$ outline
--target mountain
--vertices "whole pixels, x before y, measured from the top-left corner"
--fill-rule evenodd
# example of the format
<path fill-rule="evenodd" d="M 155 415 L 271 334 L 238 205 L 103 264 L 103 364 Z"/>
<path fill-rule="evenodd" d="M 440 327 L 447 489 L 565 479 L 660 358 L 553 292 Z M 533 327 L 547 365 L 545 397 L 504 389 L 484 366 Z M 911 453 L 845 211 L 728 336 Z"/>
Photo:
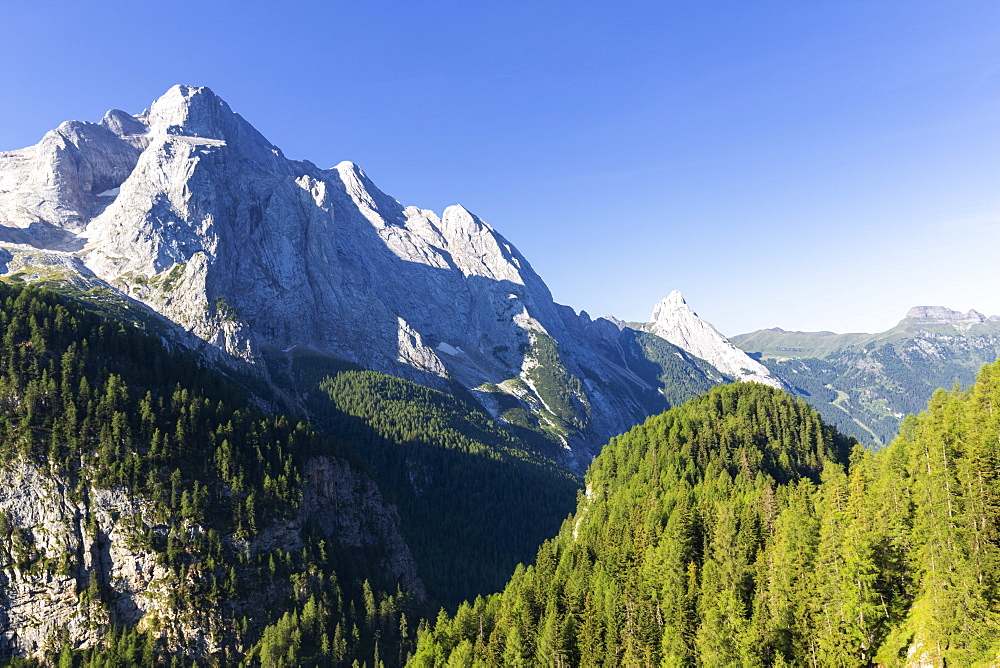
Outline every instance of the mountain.
<path fill-rule="evenodd" d="M 732 341 L 747 353 L 761 357 L 761 362 L 816 408 L 827 420 L 873 446 L 880 447 L 890 442 L 898 431 L 899 421 L 908 414 L 919 412 L 936 389 L 970 384 L 981 366 L 995 361 L 1000 354 L 1000 316 L 987 317 L 973 310 L 963 313 L 938 306 L 912 307 L 895 327 L 878 334 L 818 332 L 791 332 L 778 329 L 761 330 L 733 337 Z"/>
<path fill-rule="evenodd" d="M 784 387 L 784 383 L 757 361 L 751 358 L 733 344 L 709 323 L 701 319 L 687 304 L 680 292 L 675 290 L 657 304 L 652 314 L 650 323 L 643 328 L 695 356 L 706 361 L 727 377 L 741 381 L 752 381 L 776 387 Z"/>
<path fill-rule="evenodd" d="M 190 663 L 263 665 L 396 664 L 479 657 L 487 663 L 641 662 L 795 662 L 809 646 L 831 664 L 851 663 L 840 650 L 861 637 L 855 659 L 888 661 L 914 637 L 925 655 L 952 618 L 966 631 L 992 625 L 992 491 L 996 466 L 984 444 L 995 442 L 995 424 L 960 433 L 993 398 L 938 395 L 939 417 L 921 423 L 882 459 L 858 450 L 780 388 L 789 388 L 840 418 L 862 400 L 833 382 L 906 396 L 950 372 L 957 357 L 988 357 L 996 319 L 927 307 L 912 311 L 899 329 L 863 342 L 796 335 L 800 348 L 835 353 L 836 359 L 753 359 L 698 317 L 677 292 L 658 304 L 649 323 L 628 324 L 559 306 L 524 257 L 493 228 L 460 205 L 435 214 L 385 196 L 352 162 L 327 169 L 287 158 L 209 89 L 177 85 L 139 115 L 112 110 L 98 123 L 66 122 L 30 148 L 0 154 L 0 554 L 0 659 L 42 665 Z M 941 579 L 920 567 L 921 554 L 950 551 L 948 567 L 964 590 L 938 610 Z M 514 570 L 506 591 L 429 620 L 437 610 L 502 587 Z M 578 512 L 529 568 L 521 567 L 573 508 Z M 956 537 L 948 535 L 953 509 L 978 530 Z M 579 476 L 608 438 L 620 433 L 594 463 L 581 496 Z M 980 660 L 989 652 L 953 653 L 948 660 Z M 939 434 L 950 450 L 939 450 L 924 434 Z M 988 603 L 956 612 L 955 600 Z"/>
<path fill-rule="evenodd" d="M 458 204 L 440 214 L 401 204 L 381 192 L 357 165 L 344 161 L 330 170 L 287 158 L 208 88 L 175 86 L 137 117 L 112 109 L 100 123 L 66 122 L 33 147 L 0 154 L 0 238 L 5 244 L 7 272 L 29 281 L 72 282 L 82 292 L 97 288 L 162 315 L 188 335 L 186 340 L 223 364 L 249 363 L 263 374 L 267 357 L 284 357 L 297 347 L 444 390 L 459 386 L 472 393 L 497 417 L 515 405 L 533 430 L 545 435 L 568 466 L 581 469 L 607 438 L 664 406 L 653 388 L 594 351 L 582 333 L 602 326 L 556 303 L 526 259 L 492 227 Z"/>
<path fill-rule="evenodd" d="M 6 277 L 45 285 L 156 326 L 164 338 L 196 349 L 219 365 L 243 373 L 250 369 L 270 389 L 260 394 L 263 401 L 285 400 L 284 410 L 305 410 L 289 393 L 277 391 L 269 370 L 287 363 L 296 352 L 348 362 L 444 391 L 471 394 L 495 420 L 534 433 L 533 447 L 579 474 L 607 439 L 676 401 L 685 400 L 703 389 L 699 376 L 779 383 L 671 296 L 659 307 L 650 332 L 679 347 L 684 370 L 651 371 L 646 345 L 607 318 L 595 319 L 554 302 L 548 288 L 516 248 L 488 224 L 459 204 L 440 213 L 403 205 L 379 190 L 358 165 L 344 161 L 329 170 L 288 158 L 208 88 L 177 85 L 137 116 L 111 109 L 99 123 L 71 121 L 46 134 L 36 146 L 0 154 L 0 265 Z M 679 388 L 663 384 L 673 378 L 681 379 Z"/>
<path fill-rule="evenodd" d="M 967 391 L 937 392 L 922 415 L 908 419 L 899 438 L 881 453 L 862 448 L 824 424 L 814 410 L 783 392 L 756 384 L 728 384 L 649 420 L 610 442 L 588 470 L 586 492 L 557 536 L 540 547 L 533 565 L 519 567 L 501 593 L 466 603 L 422 632 L 411 666 L 472 665 L 874 665 L 897 666 L 994 665 L 999 661 L 1000 559 L 996 528 L 1000 521 L 997 435 L 1000 431 L 1000 362 L 983 368 L 975 385 Z"/>
<path fill-rule="evenodd" d="M 572 509 L 580 472 L 607 436 L 725 380 L 716 368 L 659 337 L 557 305 L 522 256 L 489 226 L 458 206 L 439 216 L 391 201 L 348 162 L 330 171 L 287 159 L 209 90 L 177 86 L 139 116 L 111 110 L 100 123 L 65 122 L 34 147 L 0 154 L 0 323 L 10 325 L 1 349 L 10 392 L 0 407 L 8 455 L 0 470 L 13 487 L 0 501 L 0 550 L 8 567 L 0 607 L 0 658 L 53 657 L 52 649 L 94 657 L 106 651 L 124 666 L 171 654 L 198 661 L 283 656 L 401 660 L 410 641 L 405 626 L 442 604 L 495 590 Z M 74 339 L 60 329 L 66 309 L 89 327 Z M 71 363 L 80 353 L 92 371 L 85 383 Z M 56 500 L 39 514 L 39 499 Z"/>

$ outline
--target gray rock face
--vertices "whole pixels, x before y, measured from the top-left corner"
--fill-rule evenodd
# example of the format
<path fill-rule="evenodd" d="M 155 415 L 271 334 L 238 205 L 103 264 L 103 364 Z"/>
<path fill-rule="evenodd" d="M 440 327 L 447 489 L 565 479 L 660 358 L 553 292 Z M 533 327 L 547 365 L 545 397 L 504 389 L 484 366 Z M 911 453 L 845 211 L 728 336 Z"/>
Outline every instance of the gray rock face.
<path fill-rule="evenodd" d="M 83 243 L 75 236 L 113 197 L 107 193 L 118 187 L 131 173 L 140 155 L 139 149 L 112 132 L 103 125 L 70 121 L 45 135 L 39 144 L 22 150 L 0 153 L 0 240 L 63 250 L 77 250 Z"/>
<path fill-rule="evenodd" d="M 185 653 L 205 657 L 217 650 L 212 639 L 219 630 L 209 614 L 198 620 L 170 607 L 170 591 L 179 586 L 176 575 L 158 561 L 156 553 L 144 547 L 137 536 L 148 528 L 164 535 L 170 528 L 158 522 L 150 504 L 122 490 L 91 488 L 74 492 L 62 476 L 55 476 L 23 463 L 10 463 L 0 469 L 0 513 L 6 525 L 0 543 L 0 658 L 38 655 L 48 640 L 65 629 L 73 647 L 90 647 L 106 636 L 109 624 L 145 629 L 150 619 Z M 301 527 L 314 517 L 322 534 L 345 547 L 377 546 L 384 559 L 375 566 L 421 600 L 425 595 L 413 558 L 398 531 L 398 517 L 393 507 L 386 505 L 373 481 L 341 459 L 318 457 L 307 462 L 299 517 L 265 529 L 251 547 L 252 551 L 295 550 L 302 548 Z M 111 605 L 88 600 L 85 592 L 92 577 L 111 594 Z M 202 527 L 186 524 L 185 531 L 200 533 Z M 261 602 L 247 601 L 248 611 Z M 233 537 L 222 537 L 225 542 L 234 543 Z"/>
<path fill-rule="evenodd" d="M 980 324 L 986 322 L 1000 321 L 1000 316 L 986 316 L 974 310 L 964 313 L 940 306 L 917 306 L 908 310 L 905 317 L 925 324 L 940 324 L 963 325 Z"/>
<path fill-rule="evenodd" d="M 265 348 L 307 345 L 375 369 L 442 386 L 443 380 L 455 374 L 471 384 L 514 376 L 514 360 L 499 360 L 493 350 L 504 345 L 515 351 L 531 327 L 545 328 L 541 321 L 557 322 L 547 290 L 522 257 L 498 234 L 462 207 L 449 207 L 442 216 L 402 205 L 380 192 L 357 166 L 345 162 L 330 170 L 288 160 L 209 90 L 178 86 L 154 103 L 146 118 L 148 143 L 114 201 L 87 228 L 86 264 L 97 274 L 237 358 L 252 360 Z M 437 346 L 443 343 L 457 353 L 444 360 Z"/>
<path fill-rule="evenodd" d="M 82 495 L 73 495 L 63 479 L 50 476 L 27 464 L 6 465 L 0 485 L 0 510 L 10 531 L 0 548 L 6 558 L 0 580 L 0 657 L 35 655 L 49 638 L 65 628 L 76 646 L 90 646 L 102 638 L 109 623 L 132 625 L 157 606 L 157 600 L 167 594 L 170 573 L 156 562 L 156 554 L 131 544 L 133 522 L 154 524 L 148 516 L 149 506 L 116 490 L 90 490 Z M 82 594 L 87 588 L 91 573 L 118 594 L 115 606 L 110 609 L 88 602 Z"/>
<path fill-rule="evenodd" d="M 0 238 L 12 253 L 26 248 L 74 253 L 94 278 L 158 312 L 234 361 L 255 364 L 270 351 L 300 346 L 435 387 L 446 388 L 456 381 L 469 389 L 516 379 L 526 408 L 548 410 L 530 371 L 552 361 L 537 359 L 539 336 L 556 341 L 559 372 L 566 378 L 622 378 L 614 362 L 594 351 L 587 341 L 570 334 L 591 321 L 557 304 L 525 258 L 489 225 L 458 204 L 440 214 L 402 204 L 381 192 L 357 165 L 344 161 L 330 170 L 288 159 L 209 89 L 176 85 L 138 117 L 114 109 L 98 124 L 72 122 L 61 126 L 32 148 L 0 154 Z M 621 392 L 595 386 L 593 380 L 569 384 L 576 415 L 562 416 L 580 427 L 563 437 L 564 446 L 587 461 L 607 438 L 644 418 L 647 412 L 628 396 L 640 390 L 626 374 Z"/>
<path fill-rule="evenodd" d="M 736 347 L 709 323 L 699 318 L 687 304 L 680 292 L 674 290 L 654 308 L 648 330 L 680 348 L 708 362 L 726 376 L 741 381 L 753 381 L 785 389 L 785 383 L 775 376 L 763 365 Z"/>
<path fill-rule="evenodd" d="M 371 479 L 344 460 L 327 457 L 316 457 L 307 462 L 304 473 L 303 498 L 298 517 L 292 521 L 280 523 L 263 532 L 253 545 L 255 551 L 266 552 L 277 547 L 287 550 L 303 548 L 301 528 L 311 520 L 317 524 L 322 534 L 332 538 L 344 548 L 376 547 L 384 559 L 377 565 L 378 570 L 388 575 L 419 600 L 423 601 L 426 595 L 424 585 L 417 573 L 416 564 L 398 529 L 399 517 L 395 508 L 385 502 L 377 486 Z"/>

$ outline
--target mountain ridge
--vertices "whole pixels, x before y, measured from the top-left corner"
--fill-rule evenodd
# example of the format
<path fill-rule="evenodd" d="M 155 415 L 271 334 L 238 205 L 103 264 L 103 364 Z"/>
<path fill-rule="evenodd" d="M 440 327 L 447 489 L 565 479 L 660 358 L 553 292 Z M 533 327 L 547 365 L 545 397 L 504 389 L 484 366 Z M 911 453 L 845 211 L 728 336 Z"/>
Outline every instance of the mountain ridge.
<path fill-rule="evenodd" d="M 1000 318 L 985 316 L 973 310 L 963 313 L 943 307 L 920 306 L 911 308 L 897 325 L 881 333 L 791 332 L 777 329 L 761 330 L 733 337 L 732 341 L 749 354 L 760 357 L 762 363 L 789 383 L 793 392 L 813 405 L 828 421 L 873 447 L 883 447 L 894 438 L 904 416 L 920 411 L 936 389 L 971 384 L 980 366 L 994 362 L 1000 354 Z"/>
<path fill-rule="evenodd" d="M 700 318 L 688 305 L 679 291 L 675 290 L 657 304 L 645 329 L 659 336 L 711 364 L 724 374 L 737 380 L 758 382 L 780 388 L 785 387 L 784 382 L 773 376 L 767 368 L 749 357 L 734 345 L 713 326 Z"/>
<path fill-rule="evenodd" d="M 178 326 L 165 335 L 227 367 L 252 369 L 270 383 L 264 357 L 299 346 L 438 389 L 459 386 L 473 394 L 496 419 L 536 431 L 555 445 L 563 465 L 580 473 L 607 439 L 668 406 L 661 380 L 678 374 L 632 373 L 626 359 L 642 360 L 645 349 L 613 323 L 558 304 L 528 261 L 504 236 L 462 205 L 449 206 L 439 214 L 399 202 L 382 192 L 359 166 L 346 160 L 329 169 L 290 159 L 208 88 L 176 85 L 136 116 L 112 108 L 99 123 L 71 121 L 48 133 L 37 146 L 0 154 L 0 241 L 22 281 L 70 282 L 159 315 Z M 771 381 L 763 367 L 744 356 L 717 377 Z M 686 351 L 695 358 L 725 348 L 723 359 L 740 354 L 709 325 L 690 319 L 687 323 L 718 335 L 706 352 Z M 681 356 L 688 373 L 703 376 L 696 360 Z"/>
<path fill-rule="evenodd" d="M 1000 316 L 986 316 L 973 309 L 965 313 L 942 306 L 915 306 L 908 309 L 904 317 L 894 326 L 882 332 L 872 333 L 857 332 L 841 333 L 826 330 L 820 331 L 787 330 L 777 327 L 762 329 L 729 337 L 732 342 L 745 351 L 778 358 L 796 356 L 788 354 L 799 352 L 803 357 L 824 356 L 852 346 L 864 345 L 881 340 L 914 333 L 930 326 L 929 333 L 951 335 L 985 334 L 1000 330 L 1000 326 L 991 324 L 1000 322 Z"/>

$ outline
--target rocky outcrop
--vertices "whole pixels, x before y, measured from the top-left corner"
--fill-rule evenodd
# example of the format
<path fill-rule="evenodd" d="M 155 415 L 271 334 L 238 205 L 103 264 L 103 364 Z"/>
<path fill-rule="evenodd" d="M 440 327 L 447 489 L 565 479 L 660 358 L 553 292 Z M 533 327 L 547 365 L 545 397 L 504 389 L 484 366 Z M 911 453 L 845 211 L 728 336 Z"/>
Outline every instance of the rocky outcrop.
<path fill-rule="evenodd" d="M 774 375 L 764 366 L 736 347 L 709 323 L 701 319 L 687 304 L 680 292 L 675 290 L 657 304 L 652 314 L 647 330 L 695 356 L 706 361 L 729 378 L 742 381 L 753 381 L 780 388 L 786 388 L 785 383 Z"/>
<path fill-rule="evenodd" d="M 227 632 L 209 610 L 192 617 L 173 607 L 172 591 L 184 585 L 145 538 L 150 530 L 161 537 L 173 530 L 149 502 L 123 489 L 102 489 L 84 485 L 74 486 L 63 476 L 42 470 L 22 462 L 6 464 L 0 476 L 0 658 L 37 655 L 62 633 L 73 647 L 90 647 L 104 638 L 110 626 L 156 630 L 189 656 L 210 656 Z M 306 463 L 299 516 L 265 528 L 250 545 L 251 552 L 289 551 L 303 548 L 303 528 L 307 522 L 319 527 L 320 535 L 344 548 L 367 548 L 367 553 L 379 555 L 379 562 L 367 566 L 421 600 L 426 596 L 412 557 L 399 532 L 397 511 L 385 503 L 373 481 L 342 459 L 317 456 Z M 271 602 L 252 600 L 230 603 L 248 611 Z M 181 530 L 201 535 L 203 527 L 186 522 Z M 240 548 L 245 541 L 224 535 L 223 543 Z"/>
<path fill-rule="evenodd" d="M 150 506 L 123 490 L 73 489 L 63 477 L 48 475 L 32 465 L 20 463 L 5 466 L 0 484 L 0 521 L 4 526 L 0 536 L 0 554 L 4 560 L 0 583 L 0 657 L 36 655 L 52 637 L 65 630 L 74 646 L 90 646 L 103 638 L 109 624 L 130 627 L 140 622 L 146 614 L 160 609 L 172 583 L 169 572 L 157 562 L 155 553 L 136 544 L 138 527 L 159 527 L 150 514 Z M 98 588 L 109 588 L 114 594 L 108 606 L 93 597 L 92 580 Z"/>
<path fill-rule="evenodd" d="M 906 314 L 905 319 L 915 321 L 915 324 L 936 324 L 969 325 L 1000 321 L 1000 316 L 985 316 L 974 309 L 964 313 L 940 306 L 917 306 L 909 309 Z"/>
<path fill-rule="evenodd" d="M 0 153 L 0 240 L 63 250 L 78 250 L 83 244 L 76 236 L 103 207 L 113 200 L 115 190 L 132 173 L 140 154 L 139 149 L 101 124 L 70 121 L 47 133 L 37 145 L 22 150 Z"/>
<path fill-rule="evenodd" d="M 253 550 L 264 553 L 278 547 L 287 550 L 303 548 L 302 529 L 308 523 L 315 523 L 320 529 L 322 535 L 329 537 L 345 548 L 367 548 L 381 556 L 376 570 L 386 575 L 419 600 L 425 599 L 426 592 L 409 549 L 399 532 L 399 516 L 394 506 L 386 504 L 376 484 L 366 475 L 341 458 L 317 457 L 307 461 L 304 473 L 302 501 L 298 516 L 293 520 L 276 524 L 265 531 L 254 541 Z"/>

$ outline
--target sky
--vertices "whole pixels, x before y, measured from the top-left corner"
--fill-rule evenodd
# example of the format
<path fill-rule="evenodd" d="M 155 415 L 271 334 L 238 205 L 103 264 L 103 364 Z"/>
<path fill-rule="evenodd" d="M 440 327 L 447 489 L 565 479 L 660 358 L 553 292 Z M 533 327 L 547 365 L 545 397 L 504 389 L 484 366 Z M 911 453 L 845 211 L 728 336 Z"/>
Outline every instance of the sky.
<path fill-rule="evenodd" d="M 737 2 L 434 2 L 160 2 L 0 0 L 0 151 L 29 146 L 65 119 L 98 121 L 109 107 L 139 113 L 175 83 L 209 86 L 290 157 L 328 167 L 347 159 L 359 164 L 381 189 L 403 203 L 436 210 L 461 202 L 518 247 L 560 302 L 592 314 L 645 322 L 657 301 L 678 288 L 698 313 L 728 335 L 774 326 L 789 330 L 882 331 L 894 325 L 912 305 L 936 305 L 1000 315 L 1000 2 L 857 0 Z"/>

